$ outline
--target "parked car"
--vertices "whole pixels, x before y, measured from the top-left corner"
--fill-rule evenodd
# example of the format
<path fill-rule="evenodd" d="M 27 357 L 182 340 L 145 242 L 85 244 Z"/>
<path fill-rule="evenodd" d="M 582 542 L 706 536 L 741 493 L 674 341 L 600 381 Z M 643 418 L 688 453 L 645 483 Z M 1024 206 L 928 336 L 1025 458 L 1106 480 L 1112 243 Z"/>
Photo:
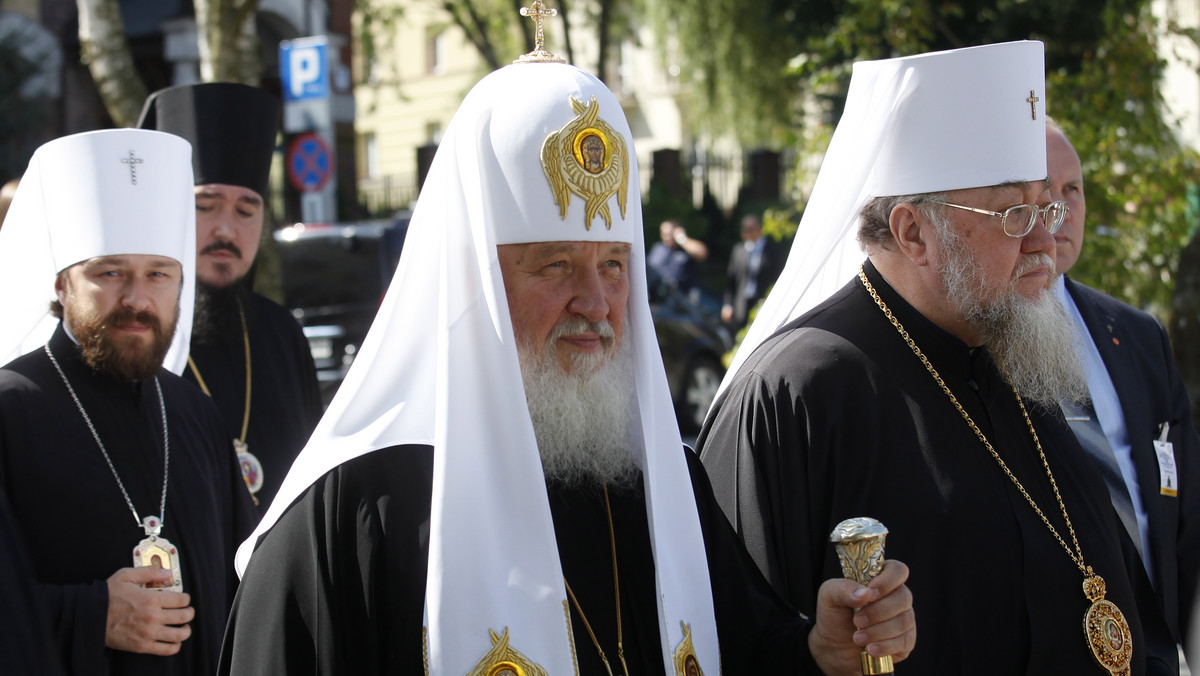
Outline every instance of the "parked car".
<path fill-rule="evenodd" d="M 652 279 L 649 293 L 653 320 L 681 433 L 690 436 L 698 432 L 725 373 L 722 357 L 732 346 L 732 335 L 718 319 L 720 297 L 700 286 L 683 293 L 670 285 L 654 283 Z M 715 313 L 709 312 L 710 307 L 716 307 Z"/>
<path fill-rule="evenodd" d="M 309 342 L 325 404 L 329 403 L 345 375 L 373 321 L 397 264 L 411 214 L 405 210 L 391 219 L 335 224 L 298 224 L 280 229 L 274 233 L 280 254 L 284 300 L 302 327 Z"/>
<path fill-rule="evenodd" d="M 355 357 L 382 301 L 400 254 L 411 214 L 407 211 L 397 214 L 394 219 L 334 224 L 298 224 L 278 230 L 274 235 L 280 251 L 285 302 L 304 329 L 316 364 L 324 401 L 328 405 Z M 697 433 L 724 373 L 720 356 L 732 345 L 728 332 L 701 309 L 705 299 L 674 293 L 667 289 L 651 288 L 651 309 L 680 426 L 685 435 Z"/>

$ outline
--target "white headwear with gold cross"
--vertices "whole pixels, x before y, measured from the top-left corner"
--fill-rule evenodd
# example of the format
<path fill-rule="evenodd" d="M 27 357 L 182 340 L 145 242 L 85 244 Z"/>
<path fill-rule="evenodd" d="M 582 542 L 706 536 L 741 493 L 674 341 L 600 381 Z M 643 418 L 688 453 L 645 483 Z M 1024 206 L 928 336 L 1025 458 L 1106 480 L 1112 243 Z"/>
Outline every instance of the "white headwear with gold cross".
<path fill-rule="evenodd" d="M 54 279 L 62 269 L 98 256 L 129 254 L 159 255 L 179 260 L 184 274 L 175 336 L 162 366 L 180 374 L 187 363 L 194 298 L 196 236 L 191 147 L 186 140 L 163 132 L 129 129 L 113 129 L 76 134 L 49 141 L 34 152 L 0 231 L 0 265 L 8 280 L 0 292 L 0 365 L 46 343 L 58 322 L 48 310 L 55 297 Z"/>
<path fill-rule="evenodd" d="M 725 390 L 754 349 L 785 324 L 797 318 L 849 282 L 865 257 L 857 242 L 860 209 L 873 197 L 927 193 L 996 185 L 1010 182 L 1046 179 L 1044 45 L 1038 41 L 1020 41 L 855 63 L 844 112 L 830 143 L 782 273 L 744 337 L 719 389 Z"/>
<path fill-rule="evenodd" d="M 537 444 L 527 405 L 496 246 L 545 241 L 626 242 L 632 246 L 626 339 L 635 360 L 634 392 L 643 448 L 642 466 L 657 579 L 664 668 L 672 674 L 674 649 L 685 642 L 685 622 L 702 669 L 719 674 L 719 656 L 709 578 L 698 514 L 648 303 L 639 180 L 631 133 L 619 102 L 599 80 L 576 67 L 552 63 L 510 65 L 485 77 L 469 93 L 447 129 L 417 203 L 397 272 L 357 360 L 253 537 L 238 552 L 238 570 L 244 570 L 255 541 L 305 488 L 333 467 L 361 454 L 401 444 L 429 444 L 436 450 L 426 604 L 431 674 L 469 673 L 492 645 L 490 635 L 553 674 L 574 674 L 565 591 Z"/>

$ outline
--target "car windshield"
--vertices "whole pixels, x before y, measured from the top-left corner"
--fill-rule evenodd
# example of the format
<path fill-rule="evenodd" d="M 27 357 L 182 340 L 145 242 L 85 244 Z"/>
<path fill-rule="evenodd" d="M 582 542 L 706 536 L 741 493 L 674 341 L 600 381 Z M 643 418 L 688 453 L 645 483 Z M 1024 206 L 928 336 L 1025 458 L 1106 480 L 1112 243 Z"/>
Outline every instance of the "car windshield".
<path fill-rule="evenodd" d="M 297 240 L 279 248 L 282 260 L 284 294 L 289 306 L 296 308 L 314 308 L 379 302 L 379 297 L 364 298 L 364 291 L 378 292 L 386 288 L 388 280 L 383 277 L 391 271 L 382 248 L 382 240 L 376 237 L 322 237 Z"/>

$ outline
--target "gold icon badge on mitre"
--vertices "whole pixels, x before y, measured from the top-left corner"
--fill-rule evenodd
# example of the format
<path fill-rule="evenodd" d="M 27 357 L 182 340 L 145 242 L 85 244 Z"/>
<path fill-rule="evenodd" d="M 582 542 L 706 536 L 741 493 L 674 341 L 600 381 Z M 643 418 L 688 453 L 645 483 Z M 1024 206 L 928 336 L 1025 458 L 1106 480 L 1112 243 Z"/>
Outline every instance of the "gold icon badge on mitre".
<path fill-rule="evenodd" d="M 599 117 L 599 105 L 594 95 L 587 105 L 570 96 L 570 102 L 577 116 L 558 131 L 550 134 L 543 143 L 541 154 L 542 164 L 562 219 L 566 220 L 572 192 L 583 199 L 585 208 L 585 225 L 589 231 L 593 220 L 598 215 L 603 217 L 608 229 L 613 228 L 608 200 L 616 195 L 622 218 L 625 216 L 628 197 L 629 159 L 624 138 Z"/>
<path fill-rule="evenodd" d="M 505 627 L 502 634 L 498 636 L 494 630 L 488 629 L 493 646 L 466 676 L 548 676 L 548 672 L 542 667 L 531 661 L 509 645 L 509 628 Z"/>

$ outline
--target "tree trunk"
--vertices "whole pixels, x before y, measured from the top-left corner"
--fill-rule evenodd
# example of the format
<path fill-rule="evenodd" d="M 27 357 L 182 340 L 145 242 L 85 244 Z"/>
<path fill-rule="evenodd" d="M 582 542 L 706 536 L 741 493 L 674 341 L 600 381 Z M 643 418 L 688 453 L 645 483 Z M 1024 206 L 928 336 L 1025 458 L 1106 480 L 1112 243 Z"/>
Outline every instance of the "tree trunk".
<path fill-rule="evenodd" d="M 612 9 L 614 0 L 598 0 L 600 5 L 597 32 L 599 45 L 597 69 L 597 77 L 606 84 L 610 83 L 607 74 L 607 65 L 609 49 Z"/>
<path fill-rule="evenodd" d="M 88 68 L 107 111 L 117 125 L 130 128 L 135 125 L 147 93 L 145 85 L 134 67 L 131 53 L 124 32 L 120 10 L 117 0 L 77 0 L 81 60 Z"/>
<path fill-rule="evenodd" d="M 533 52 L 535 46 L 535 39 L 534 32 L 531 21 L 526 20 L 522 17 L 523 20 L 517 21 L 523 36 L 525 46 L 524 53 Z M 524 0 L 512 0 L 513 9 L 517 16 L 521 16 L 520 13 Z"/>
<path fill-rule="evenodd" d="M 488 65 L 490 70 L 499 69 L 502 65 L 497 57 L 495 48 L 486 24 L 471 0 L 444 0 L 442 6 L 451 16 L 453 21 L 466 35 Z"/>
<path fill-rule="evenodd" d="M 562 18 L 564 43 L 567 63 L 571 64 L 575 63 L 573 50 L 571 40 L 571 31 L 570 26 L 568 0 L 559 0 L 559 13 Z"/>
<path fill-rule="evenodd" d="M 1193 408 L 1193 418 L 1200 427 L 1200 406 L 1196 406 L 1200 398 L 1200 230 L 1196 231 L 1180 255 L 1175 281 L 1172 303 L 1171 339 L 1176 363 L 1182 374 Z"/>
<path fill-rule="evenodd" d="M 200 62 L 200 80 L 207 82 L 237 82 L 257 86 L 259 78 L 257 35 L 254 31 L 253 21 L 259 0 L 194 0 Z"/>

